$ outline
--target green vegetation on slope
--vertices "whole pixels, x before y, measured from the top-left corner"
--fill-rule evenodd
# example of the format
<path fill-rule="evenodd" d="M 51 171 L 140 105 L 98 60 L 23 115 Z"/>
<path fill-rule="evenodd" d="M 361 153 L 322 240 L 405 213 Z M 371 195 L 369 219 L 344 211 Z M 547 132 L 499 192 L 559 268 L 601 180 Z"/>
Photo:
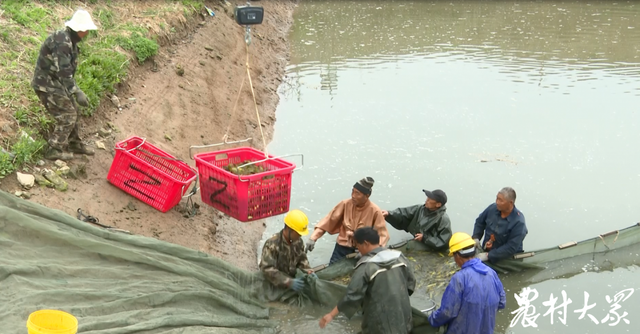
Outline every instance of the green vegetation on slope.
<path fill-rule="evenodd" d="M 73 13 L 69 9 L 73 5 L 68 1 L 46 1 L 2 0 L 0 4 L 0 112 L 0 117 L 6 118 L 20 128 L 14 138 L 0 137 L 0 179 L 26 164 L 33 163 L 39 159 L 46 143 L 43 139 L 53 127 L 54 121 L 46 111 L 31 88 L 30 83 L 41 44 L 53 30 L 64 28 L 64 21 L 69 20 Z M 75 77 L 78 85 L 87 95 L 90 106 L 81 110 L 84 115 L 89 116 L 97 109 L 106 93 L 114 93 L 116 85 L 126 77 L 131 56 L 123 50 L 130 51 L 138 62 L 142 63 L 157 54 L 159 47 L 154 34 L 145 27 L 127 22 L 127 17 L 120 17 L 123 10 L 119 6 L 127 2 L 88 0 L 92 16 L 99 30 L 91 32 L 80 45 L 81 52 L 78 69 Z M 202 1 L 192 0 L 152 2 L 148 11 L 153 12 L 153 17 L 175 13 L 177 8 L 186 17 L 191 16 L 203 7 Z"/>

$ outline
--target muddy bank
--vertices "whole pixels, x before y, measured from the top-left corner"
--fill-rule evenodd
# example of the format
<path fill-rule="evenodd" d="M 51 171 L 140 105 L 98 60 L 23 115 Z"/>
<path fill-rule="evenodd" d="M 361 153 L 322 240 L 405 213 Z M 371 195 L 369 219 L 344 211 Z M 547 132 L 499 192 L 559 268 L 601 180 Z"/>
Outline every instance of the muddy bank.
<path fill-rule="evenodd" d="M 85 165 L 88 178 L 68 179 L 69 189 L 65 192 L 37 187 L 30 190 L 31 201 L 75 215 L 78 208 L 100 219 L 101 223 L 128 230 L 133 233 L 161 239 L 212 254 L 245 269 L 257 269 L 256 250 L 264 228 L 264 222 L 241 223 L 202 203 L 199 192 L 192 198 L 201 206 L 196 217 L 187 218 L 177 210 L 161 213 L 110 184 L 106 178 L 115 154 L 113 147 L 118 142 L 132 136 L 139 136 L 195 167 L 195 163 L 189 156 L 189 146 L 220 143 L 226 132 L 230 141 L 253 137 L 251 145 L 260 150 L 264 150 L 260 127 L 267 143 L 271 140 L 278 97 L 277 92 L 288 58 L 287 34 L 292 23 L 292 13 L 297 1 L 272 0 L 253 3 L 265 8 L 264 24 L 252 27 L 252 42 L 249 49 L 252 77 L 262 125 L 258 123 L 251 93 L 246 82 L 235 112 L 232 112 L 239 88 L 246 75 L 246 48 L 244 40 L 245 29 L 237 25 L 231 16 L 233 8 L 217 1 L 208 3 L 216 13 L 215 17 L 194 16 L 194 20 L 177 23 L 181 33 L 172 38 L 159 39 L 164 44 L 154 60 L 141 66 L 132 66 L 128 79 L 118 90 L 119 107 L 107 100 L 92 117 L 80 119 L 81 137 L 94 148 L 96 140 L 104 143 L 106 150 L 96 148 L 96 154 L 87 161 L 75 160 L 68 165 Z M 1 189 L 12 193 L 21 189 L 13 175 L 2 180 Z M 100 128 L 114 128 L 112 133 L 101 139 L 97 133 Z M 136 5 L 134 10 L 145 11 L 144 5 Z M 135 13 L 129 13 L 133 21 L 136 17 Z"/>

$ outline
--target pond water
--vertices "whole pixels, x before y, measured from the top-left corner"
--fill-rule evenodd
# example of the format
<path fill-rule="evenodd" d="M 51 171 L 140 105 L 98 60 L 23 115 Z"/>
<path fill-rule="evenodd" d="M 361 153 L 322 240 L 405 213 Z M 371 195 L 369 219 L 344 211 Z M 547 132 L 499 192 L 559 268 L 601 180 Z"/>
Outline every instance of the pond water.
<path fill-rule="evenodd" d="M 527 251 L 585 239 L 634 224 L 640 218 L 639 191 L 640 187 L 640 108 L 640 4 L 635 2 L 587 1 L 309 1 L 302 1 L 294 14 L 295 22 L 290 35 L 291 57 L 285 80 L 281 86 L 275 136 L 268 149 L 272 155 L 304 153 L 304 167 L 293 175 L 291 207 L 305 210 L 313 226 L 339 201 L 349 197 L 354 182 L 368 175 L 376 179 L 371 199 L 384 210 L 424 203 L 423 189 L 444 189 L 449 199 L 447 206 L 453 230 L 471 233 L 476 216 L 495 200 L 496 193 L 506 185 L 518 191 L 516 205 L 525 215 L 529 233 L 523 244 Z M 624 289 L 639 287 L 637 260 L 628 265 L 535 284 L 545 301 L 552 292 L 557 298 L 566 285 L 571 299 L 582 308 L 584 290 L 604 308 L 606 298 Z M 526 333 L 628 333 L 640 315 L 640 290 L 621 305 L 631 324 L 603 325 L 575 319 L 549 324 L 549 316 L 538 318 L 539 328 L 509 325 L 517 306 L 508 278 L 504 280 L 509 296 L 507 310 L 499 313 L 498 326 L 501 332 Z M 326 234 L 308 256 L 313 266 L 328 262 L 336 238 Z M 265 238 L 282 228 L 282 215 L 269 220 Z M 408 234 L 390 229 L 392 244 L 409 238 Z M 330 310 L 323 310 L 306 316 L 314 317 Z"/>

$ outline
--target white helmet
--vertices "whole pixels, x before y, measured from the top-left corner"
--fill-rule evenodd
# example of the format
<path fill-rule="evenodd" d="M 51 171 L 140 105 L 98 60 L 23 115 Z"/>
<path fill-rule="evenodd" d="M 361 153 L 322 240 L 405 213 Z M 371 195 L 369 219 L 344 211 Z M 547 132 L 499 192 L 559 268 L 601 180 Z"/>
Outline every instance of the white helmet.
<path fill-rule="evenodd" d="M 65 22 L 65 26 L 68 27 L 77 32 L 81 32 L 91 30 L 98 30 L 92 19 L 89 13 L 84 10 L 80 9 L 77 10 L 69 21 Z"/>

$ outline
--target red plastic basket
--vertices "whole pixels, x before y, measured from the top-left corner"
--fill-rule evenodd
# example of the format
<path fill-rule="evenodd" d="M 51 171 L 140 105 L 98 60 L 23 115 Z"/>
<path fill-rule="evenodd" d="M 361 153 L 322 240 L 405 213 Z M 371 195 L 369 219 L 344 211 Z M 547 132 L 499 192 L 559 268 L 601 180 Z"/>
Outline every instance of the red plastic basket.
<path fill-rule="evenodd" d="M 195 171 L 188 165 L 149 143 L 145 139 L 135 136 L 115 144 L 116 153 L 108 174 L 107 179 L 110 183 L 158 210 L 165 213 L 179 203 L 183 195 L 187 192 L 189 185 L 197 176 Z"/>
<path fill-rule="evenodd" d="M 250 147 L 241 147 L 225 150 L 196 154 L 195 158 L 200 180 L 201 198 L 203 202 L 242 222 L 246 222 L 277 215 L 289 212 L 292 173 L 295 168 L 294 164 L 270 155 L 267 159 L 264 153 Z M 248 160 L 263 168 L 264 172 L 248 175 L 236 175 L 222 168 L 232 163 L 237 164 Z"/>

